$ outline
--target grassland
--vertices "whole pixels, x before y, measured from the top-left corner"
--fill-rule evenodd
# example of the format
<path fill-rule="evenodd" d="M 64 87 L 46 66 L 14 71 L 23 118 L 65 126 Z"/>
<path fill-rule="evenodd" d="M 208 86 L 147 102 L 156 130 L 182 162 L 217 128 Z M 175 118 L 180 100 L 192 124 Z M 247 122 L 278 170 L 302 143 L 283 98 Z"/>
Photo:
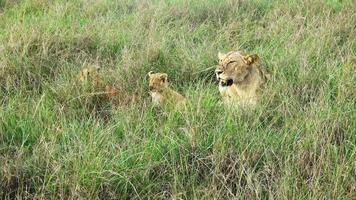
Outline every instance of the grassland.
<path fill-rule="evenodd" d="M 178 0 L 157 1 L 63 0 L 0 0 L 0 199 L 28 198 L 43 199 L 281 199 L 356 199 L 356 56 L 356 5 L 354 1 L 320 0 L 313 1 L 223 0 L 188 1 Z M 212 67 L 217 64 L 217 53 L 238 49 L 259 54 L 265 67 L 272 71 L 273 75 L 257 109 L 248 113 L 230 111 L 221 105 Z M 151 107 L 146 73 L 151 70 L 167 72 L 172 86 L 191 100 L 185 113 Z M 108 101 L 97 96 L 91 89 L 79 87 L 74 83 L 81 68 L 88 63 L 100 65 L 106 81 L 118 87 L 119 95 L 115 101 Z"/>

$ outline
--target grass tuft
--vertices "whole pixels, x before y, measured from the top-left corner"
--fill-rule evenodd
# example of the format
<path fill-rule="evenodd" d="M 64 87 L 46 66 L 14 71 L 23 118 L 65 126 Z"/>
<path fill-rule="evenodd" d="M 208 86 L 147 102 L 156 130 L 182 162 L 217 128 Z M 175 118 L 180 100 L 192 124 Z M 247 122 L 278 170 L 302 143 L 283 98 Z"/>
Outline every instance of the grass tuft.
<path fill-rule="evenodd" d="M 157 1 L 116 1 L 106 0 L 94 1 L 0 0 L 0 199 L 30 198 L 91 199 L 320 199 L 356 199 L 355 147 L 356 117 L 355 91 L 356 19 L 356 4 L 350 0 L 285 1 L 243 0 L 181 1 L 177 0 Z M 259 54 L 263 63 L 273 74 L 265 89 L 262 99 L 256 110 L 245 112 L 234 112 L 222 105 L 213 73 L 219 51 L 226 52 L 231 50 L 241 50 Z M 167 72 L 172 88 L 183 94 L 189 101 L 186 110 L 162 109 L 152 106 L 148 91 L 147 71 Z M 87 64 L 99 65 L 105 82 L 118 90 L 115 99 L 108 99 L 93 85 L 79 85 L 77 79 L 80 70 Z"/>

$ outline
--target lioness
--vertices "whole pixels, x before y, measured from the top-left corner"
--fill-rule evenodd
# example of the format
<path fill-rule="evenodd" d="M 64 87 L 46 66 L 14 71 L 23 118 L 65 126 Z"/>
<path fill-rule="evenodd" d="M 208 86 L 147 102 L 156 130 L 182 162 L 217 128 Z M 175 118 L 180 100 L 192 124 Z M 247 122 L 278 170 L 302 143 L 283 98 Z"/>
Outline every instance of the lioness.
<path fill-rule="evenodd" d="M 258 91 L 261 85 L 263 85 L 270 76 L 270 72 L 264 69 L 259 66 L 260 62 L 260 58 L 255 54 L 247 54 L 237 51 L 232 51 L 225 54 L 219 52 L 218 55 L 219 63 L 215 71 L 216 76 L 219 82 L 219 90 L 224 102 L 229 105 L 235 105 L 245 107 L 253 107 L 256 105 L 258 98 Z"/>
<path fill-rule="evenodd" d="M 165 73 L 155 73 L 151 71 L 148 73 L 149 79 L 149 86 L 150 94 L 152 98 L 152 102 L 156 105 L 170 105 L 185 104 L 186 100 L 182 95 L 175 91 L 171 89 L 168 85 L 168 75 Z"/>

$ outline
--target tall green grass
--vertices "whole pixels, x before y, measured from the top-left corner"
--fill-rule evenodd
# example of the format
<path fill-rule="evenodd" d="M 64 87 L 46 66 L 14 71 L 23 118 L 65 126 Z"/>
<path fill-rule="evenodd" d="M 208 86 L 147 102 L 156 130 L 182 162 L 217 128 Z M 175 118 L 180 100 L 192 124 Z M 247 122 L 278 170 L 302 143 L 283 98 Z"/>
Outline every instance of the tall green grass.
<path fill-rule="evenodd" d="M 224 0 L 188 1 L 178 0 L 156 1 L 103 0 L 95 1 L 0 0 L 0 199 L 28 198 L 47 199 L 226 199 L 356 199 L 356 136 L 356 74 L 356 14 L 356 4 L 352 1 L 323 0 L 311 1 Z M 217 64 L 217 52 L 240 50 L 256 53 L 260 56 L 265 67 L 273 72 L 272 80 L 268 84 L 257 109 L 249 112 L 235 112 L 225 108 L 221 103 L 212 67 Z M 166 110 L 151 106 L 146 73 L 151 70 L 168 73 L 172 87 L 184 94 L 189 101 L 186 111 Z M 119 97 L 115 103 L 93 95 L 94 91 L 75 84 L 80 68 L 89 63 L 101 65 L 104 78 L 119 89 Z"/>

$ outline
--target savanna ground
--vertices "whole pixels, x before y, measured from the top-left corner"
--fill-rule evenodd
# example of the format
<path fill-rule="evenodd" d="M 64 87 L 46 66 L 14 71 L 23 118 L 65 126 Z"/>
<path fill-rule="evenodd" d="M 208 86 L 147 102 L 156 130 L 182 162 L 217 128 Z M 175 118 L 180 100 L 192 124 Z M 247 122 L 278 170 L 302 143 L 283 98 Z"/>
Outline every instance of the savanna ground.
<path fill-rule="evenodd" d="M 0 0 L 0 199 L 26 198 L 47 199 L 166 199 L 230 199 L 356 199 L 356 86 L 355 64 L 356 44 L 356 5 L 355 1 L 319 0 L 290 1 L 246 0 L 165 1 L 55 0 Z M 263 65 L 274 73 L 258 107 L 247 114 L 222 108 L 213 70 L 217 62 L 217 53 L 238 49 L 258 54 L 262 59 Z M 151 70 L 168 73 L 172 87 L 184 94 L 190 101 L 185 112 L 156 108 L 151 106 L 146 73 Z M 79 70 L 88 63 L 101 66 L 106 81 L 118 89 L 118 97 L 109 101 L 98 94 L 92 88 L 75 85 Z"/>

